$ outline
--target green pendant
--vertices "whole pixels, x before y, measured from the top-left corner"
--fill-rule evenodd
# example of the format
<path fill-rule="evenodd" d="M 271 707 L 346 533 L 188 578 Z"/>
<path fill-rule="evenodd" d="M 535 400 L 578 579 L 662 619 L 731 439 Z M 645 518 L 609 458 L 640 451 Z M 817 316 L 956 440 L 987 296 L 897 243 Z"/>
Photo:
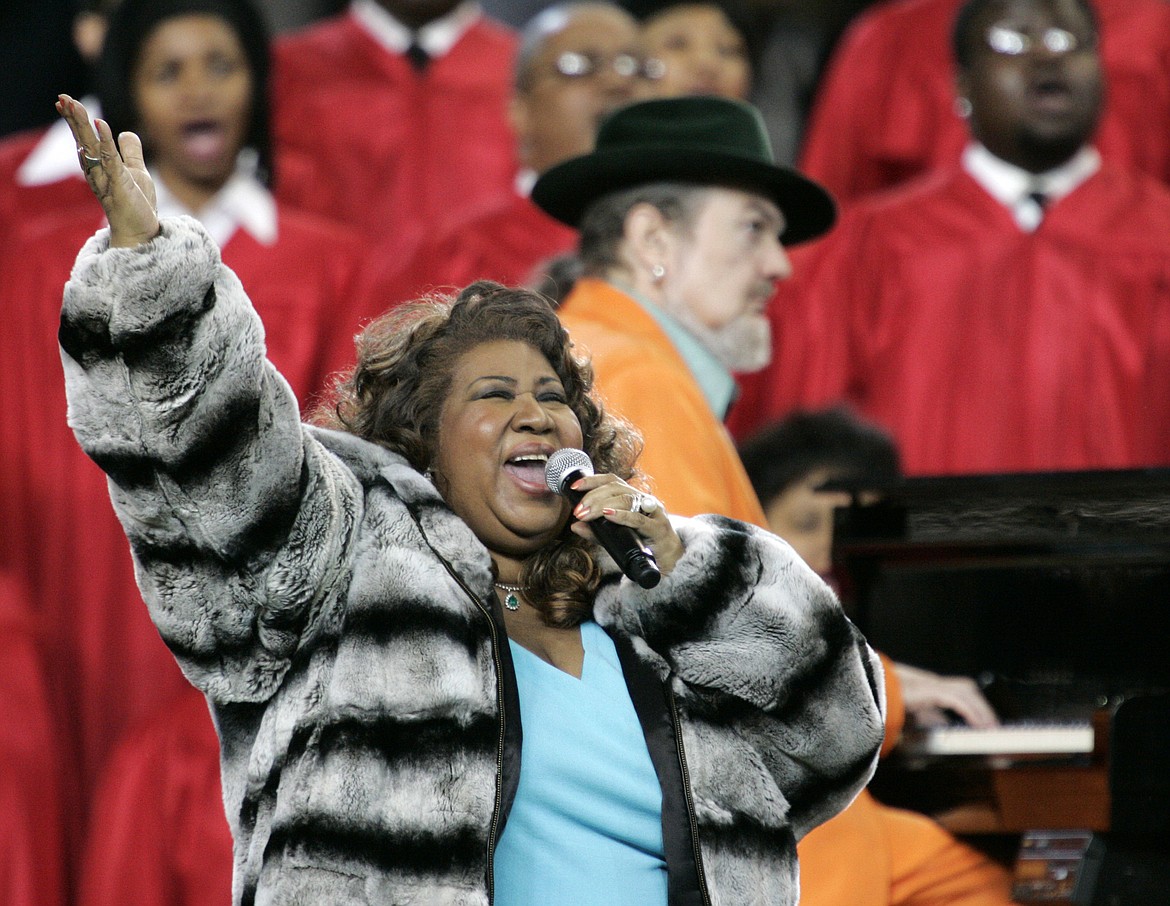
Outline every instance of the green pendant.
<path fill-rule="evenodd" d="M 504 605 L 509 611 L 517 611 L 520 606 L 520 600 L 516 593 L 510 592 L 505 596 Z"/>

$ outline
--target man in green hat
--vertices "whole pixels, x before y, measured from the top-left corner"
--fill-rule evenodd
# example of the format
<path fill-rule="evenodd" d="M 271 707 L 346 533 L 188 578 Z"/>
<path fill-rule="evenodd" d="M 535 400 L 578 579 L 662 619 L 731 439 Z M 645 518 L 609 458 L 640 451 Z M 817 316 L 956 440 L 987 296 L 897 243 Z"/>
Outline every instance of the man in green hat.
<path fill-rule="evenodd" d="M 575 342 L 592 356 L 597 387 L 610 409 L 632 421 L 644 434 L 645 450 L 638 463 L 667 509 L 678 514 L 720 513 L 768 527 L 765 515 L 721 420 L 736 391 L 731 374 L 764 367 L 772 351 L 769 329 L 762 313 L 776 283 L 792 272 L 784 247 L 822 235 L 835 221 L 832 199 L 821 187 L 793 171 L 775 165 L 759 115 L 750 105 L 709 96 L 640 102 L 616 111 L 601 127 L 594 151 L 549 169 L 534 186 L 532 198 L 551 215 L 581 229 L 579 252 L 585 271 L 558 311 Z M 915 890 L 927 891 L 920 899 L 988 906 L 1010 902 L 1010 878 L 1004 870 L 921 815 L 886 808 L 864 790 L 848 809 L 801 840 L 802 903 L 907 903 Z M 983 698 L 956 689 L 956 681 L 920 671 L 898 673 L 887 660 L 888 746 L 896 742 L 907 709 L 949 708 L 975 723 L 995 716 L 970 717 Z M 889 853 L 894 846 L 908 849 L 902 855 L 901 888 L 889 874 Z M 707 870 L 721 856 L 705 849 L 702 855 Z"/>
<path fill-rule="evenodd" d="M 721 420 L 736 393 L 732 372 L 761 369 L 771 356 L 771 342 L 764 310 L 777 282 L 791 273 L 784 246 L 819 236 L 832 225 L 836 211 L 827 191 L 794 171 L 775 164 L 760 114 L 748 104 L 715 97 L 686 97 L 639 102 L 620 109 L 603 122 L 593 152 L 567 160 L 545 172 L 533 188 L 532 199 L 550 215 L 581 230 L 579 250 L 584 275 L 562 305 L 560 316 L 574 339 L 592 358 L 598 386 L 613 410 L 635 424 L 646 438 L 641 464 L 668 509 L 681 514 L 719 513 L 767 527 L 765 517 Z"/>

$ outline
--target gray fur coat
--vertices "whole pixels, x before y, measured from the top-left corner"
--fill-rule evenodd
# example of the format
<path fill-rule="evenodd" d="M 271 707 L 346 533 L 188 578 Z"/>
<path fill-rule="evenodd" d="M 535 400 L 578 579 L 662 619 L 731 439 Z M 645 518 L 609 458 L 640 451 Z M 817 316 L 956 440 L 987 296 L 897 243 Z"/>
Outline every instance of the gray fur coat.
<path fill-rule="evenodd" d="M 210 700 L 221 741 L 224 801 L 235 842 L 235 904 L 479 904 L 490 902 L 490 848 L 502 809 L 503 724 L 519 716 L 505 714 L 488 553 L 425 479 L 395 455 L 350 436 L 304 427 L 288 386 L 263 358 L 263 330 L 236 279 L 198 223 L 166 220 L 160 237 L 137 249 L 109 249 L 105 231 L 83 248 L 66 289 L 61 334 L 71 424 L 83 448 L 110 476 L 113 502 L 131 542 L 142 590 L 156 625 L 190 679 Z M 713 904 L 789 904 L 797 902 L 796 839 L 849 803 L 871 775 L 883 725 L 881 668 L 826 586 L 777 537 L 728 519 L 707 517 L 675 523 L 687 549 L 674 571 L 653 591 L 611 575 L 596 600 L 595 619 L 624 638 L 674 695 L 705 885 Z"/>

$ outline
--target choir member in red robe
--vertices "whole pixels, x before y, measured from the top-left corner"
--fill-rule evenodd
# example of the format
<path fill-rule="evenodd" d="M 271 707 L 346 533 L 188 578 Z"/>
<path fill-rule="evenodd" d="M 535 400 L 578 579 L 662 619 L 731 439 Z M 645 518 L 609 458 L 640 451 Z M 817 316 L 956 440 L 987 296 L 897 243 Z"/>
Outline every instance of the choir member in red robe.
<path fill-rule="evenodd" d="M 862 13 L 843 37 L 822 80 L 807 128 L 799 167 L 826 185 L 842 204 L 899 183 L 936 166 L 955 164 L 968 140 L 968 131 L 955 105 L 953 60 L 949 50 L 952 25 L 961 0 L 890 0 Z M 1100 53 L 1105 73 L 1107 102 L 1094 142 L 1105 160 L 1125 168 L 1136 168 L 1170 184 L 1170 5 L 1164 0 L 1091 0 L 1100 24 Z"/>
<path fill-rule="evenodd" d="M 26 131 L 0 140 L 0 238 L 7 243 L 38 216 L 68 211 L 93 211 L 93 198 L 77 164 L 77 155 L 71 134 L 62 120 L 45 130 Z M 96 104 L 95 99 L 87 99 L 87 105 Z"/>
<path fill-rule="evenodd" d="M 109 759 L 93 802 L 92 817 L 83 852 L 79 901 L 87 906 L 212 906 L 231 902 L 232 876 L 232 839 L 224 812 L 219 767 L 219 744 L 204 696 L 188 684 L 178 697 L 130 732 Z"/>
<path fill-rule="evenodd" d="M 1089 141 L 1101 103 L 1102 81 L 1093 21 L 1081 0 L 973 0 L 960 21 L 959 92 L 970 103 L 971 142 L 960 163 L 883 197 L 858 203 L 829 238 L 793 259 L 797 278 L 782 287 L 771 308 L 777 354 L 766 373 L 745 377 L 743 396 L 731 416 L 738 436 L 794 407 L 845 399 L 895 435 L 910 474 L 1136 467 L 1170 463 L 1170 246 L 1170 191 L 1154 179 L 1104 163 Z"/>
<path fill-rule="evenodd" d="M 378 242 L 393 242 L 397 255 L 406 255 L 434 228 L 511 188 L 516 171 L 513 139 L 505 117 L 516 38 L 509 29 L 484 17 L 472 0 L 353 0 L 346 13 L 277 40 L 274 49 L 275 146 L 277 150 L 277 196 L 299 207 L 343 220 Z"/>
<path fill-rule="evenodd" d="M 529 199 L 529 191 L 539 174 L 554 164 L 591 149 L 600 120 L 618 106 L 646 95 L 649 80 L 646 61 L 640 51 L 638 27 L 632 17 L 614 4 L 599 2 L 560 4 L 542 11 L 525 28 L 516 67 L 514 92 L 508 110 L 522 169 L 512 189 L 427 240 L 404 268 L 391 254 L 371 256 L 385 267 L 370 297 L 392 305 L 438 287 L 462 287 L 478 279 L 489 279 L 513 286 L 533 281 L 535 270 L 545 261 L 576 248 L 577 231 L 548 216 Z"/>
<path fill-rule="evenodd" d="M 65 906 L 66 884 L 63 856 L 62 792 L 57 727 L 50 712 L 33 617 L 15 576 L 4 563 L 0 563 L 0 901 L 7 906 Z"/>
<path fill-rule="evenodd" d="M 248 0 L 124 0 L 112 22 L 103 63 L 109 79 L 102 84 L 102 98 L 115 128 L 133 128 L 144 137 L 161 210 L 197 216 L 220 243 L 223 257 L 246 285 L 264 322 L 269 353 L 307 408 L 332 371 L 348 364 L 353 350 L 355 296 L 363 247 L 350 231 L 278 203 L 263 184 L 267 128 L 250 113 L 264 109 L 264 70 L 267 48 L 262 17 Z M 187 687 L 149 619 L 135 585 L 127 542 L 111 510 L 106 479 L 81 451 L 68 430 L 56 337 L 61 292 L 78 248 L 103 222 L 92 200 L 89 214 L 42 221 L 18 245 L 5 247 L 0 302 L 13 323 L 0 336 L 5 367 L 0 378 L 0 453 L 6 469 L 19 476 L 16 492 L 0 497 L 0 520 L 12 530 L 4 535 L 45 625 L 50 692 L 63 717 L 62 745 L 85 794 L 120 735 Z"/>

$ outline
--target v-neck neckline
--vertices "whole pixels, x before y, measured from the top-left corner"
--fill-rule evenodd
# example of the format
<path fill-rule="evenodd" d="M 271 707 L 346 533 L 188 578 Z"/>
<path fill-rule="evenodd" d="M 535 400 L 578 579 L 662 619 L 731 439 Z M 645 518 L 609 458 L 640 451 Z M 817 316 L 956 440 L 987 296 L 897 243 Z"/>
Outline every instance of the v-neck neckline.
<path fill-rule="evenodd" d="M 591 655 L 590 645 L 586 643 L 586 634 L 583 623 L 578 629 L 582 650 L 581 675 L 577 676 L 555 665 L 513 638 L 509 637 L 509 643 L 521 652 L 525 656 L 539 665 L 537 669 L 545 669 L 550 670 L 574 682 L 580 683 L 585 681 L 588 665 Z"/>

